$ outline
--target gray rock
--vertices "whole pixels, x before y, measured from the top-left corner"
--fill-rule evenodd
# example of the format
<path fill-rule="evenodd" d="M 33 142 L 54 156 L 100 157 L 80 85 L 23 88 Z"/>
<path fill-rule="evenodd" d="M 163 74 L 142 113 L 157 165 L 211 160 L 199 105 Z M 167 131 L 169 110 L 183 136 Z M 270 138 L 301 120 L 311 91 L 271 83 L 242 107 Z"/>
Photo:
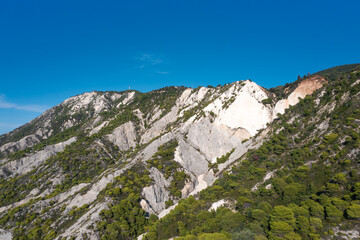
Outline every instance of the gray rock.
<path fill-rule="evenodd" d="M 63 151 L 66 146 L 76 141 L 76 137 L 73 137 L 66 141 L 45 147 L 44 149 L 38 152 L 37 152 L 30 156 L 11 161 L 0 167 L 0 176 L 6 177 L 10 174 L 24 174 L 30 171 L 44 162 L 49 158 L 59 152 Z"/>
<path fill-rule="evenodd" d="M 169 191 L 166 189 L 169 187 L 170 183 L 170 179 L 166 180 L 159 170 L 155 169 L 157 168 L 152 168 L 150 171 L 150 177 L 154 180 L 154 184 L 143 189 L 141 194 L 148 204 L 149 208 L 147 209 L 151 209 L 155 214 L 159 214 L 164 208 L 165 210 L 165 201 L 169 200 Z"/>
<path fill-rule="evenodd" d="M 136 129 L 133 123 L 131 122 L 127 122 L 116 128 L 114 130 L 112 133 L 107 135 L 108 140 L 109 140 L 119 147 L 119 150 L 124 151 L 128 150 L 132 147 L 135 147 L 137 143 L 137 136 Z"/>

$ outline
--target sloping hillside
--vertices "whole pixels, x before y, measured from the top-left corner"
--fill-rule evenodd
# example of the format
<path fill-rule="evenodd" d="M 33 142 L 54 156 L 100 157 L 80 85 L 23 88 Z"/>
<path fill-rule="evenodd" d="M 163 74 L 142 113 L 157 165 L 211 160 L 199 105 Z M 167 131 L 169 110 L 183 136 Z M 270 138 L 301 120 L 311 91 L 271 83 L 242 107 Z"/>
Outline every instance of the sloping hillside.
<path fill-rule="evenodd" d="M 165 239 L 177 236 L 215 234 L 215 239 L 243 236 L 245 232 L 249 238 L 313 238 L 330 236 L 340 229 L 340 221 L 344 229 L 354 229 L 357 223 L 357 193 L 359 148 L 359 73 L 352 69 L 336 76 L 319 74 L 305 78 L 284 89 L 284 94 L 279 94 L 279 89 L 271 92 L 248 80 L 211 88 L 168 87 L 147 93 L 134 91 L 85 93 L 66 100 L 27 124 L 5 135 L 0 136 L 0 226 L 4 231 L 0 237 L 11 234 L 14 239 L 134 239 L 144 233 L 146 239 Z M 312 205 L 322 207 L 321 213 L 312 213 Z M 328 217 L 328 209 L 337 213 L 334 221 Z M 315 227 L 302 230 L 299 226 L 306 223 Z"/>
<path fill-rule="evenodd" d="M 191 197 L 181 201 L 174 210 L 151 226 L 145 239 L 165 239 L 176 236 L 184 236 L 177 239 L 210 239 L 229 239 L 231 234 L 233 239 L 358 239 L 360 226 L 360 130 L 360 71 L 354 70 L 329 76 L 332 80 L 325 86 L 287 110 L 267 128 L 266 139 L 258 148 L 250 150 L 230 168 L 221 173 L 222 177 L 215 181 L 214 185 L 201 192 L 198 198 Z M 254 139 L 263 138 L 260 133 Z"/>

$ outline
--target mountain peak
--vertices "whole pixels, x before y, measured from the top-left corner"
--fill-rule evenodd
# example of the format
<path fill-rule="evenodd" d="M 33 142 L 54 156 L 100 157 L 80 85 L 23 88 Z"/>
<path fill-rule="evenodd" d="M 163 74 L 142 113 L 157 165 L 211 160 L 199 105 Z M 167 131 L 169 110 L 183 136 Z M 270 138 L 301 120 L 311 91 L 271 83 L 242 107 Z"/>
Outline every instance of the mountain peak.
<path fill-rule="evenodd" d="M 129 226 L 114 229 L 114 236 L 133 239 L 148 231 L 149 239 L 166 239 L 177 236 L 177 231 L 163 231 L 165 225 L 184 221 L 189 223 L 185 227 L 194 232 L 191 216 L 184 219 L 177 212 L 190 216 L 188 202 L 199 204 L 197 214 L 213 220 L 212 211 L 217 211 L 222 217 L 222 210 L 246 223 L 257 221 L 254 214 L 261 208 L 261 214 L 274 214 L 277 205 L 285 204 L 302 204 L 295 199 L 301 199 L 307 204 L 312 201 L 322 202 L 316 196 L 326 192 L 331 197 L 341 196 L 334 183 L 350 195 L 358 179 L 353 162 L 358 155 L 359 91 L 359 72 L 347 71 L 341 74 L 336 71 L 336 80 L 331 81 L 321 75 L 312 75 L 281 88 L 266 90 L 250 80 L 240 81 L 216 87 L 201 87 L 193 89 L 182 87 L 168 87 L 146 93 L 134 91 L 114 92 L 89 92 L 69 98 L 22 127 L 2 137 L 0 144 L 0 223 L 2 227 L 13 231 L 15 238 L 27 235 L 35 229 L 44 228 L 37 239 L 71 237 L 97 239 L 101 236 L 114 238 L 109 231 L 115 226 Z M 317 171 L 332 178 L 319 177 L 322 186 L 307 181 L 317 175 Z M 348 205 L 357 203 L 344 195 L 343 199 Z M 123 229 L 134 229 L 131 235 Z M 323 225 L 327 224 L 327 218 L 322 217 Z M 156 222 L 157 216 L 165 219 Z M 270 196 L 272 201 L 263 203 Z M 351 189 L 343 182 L 349 182 Z M 137 219 L 136 224 L 130 219 Z"/>

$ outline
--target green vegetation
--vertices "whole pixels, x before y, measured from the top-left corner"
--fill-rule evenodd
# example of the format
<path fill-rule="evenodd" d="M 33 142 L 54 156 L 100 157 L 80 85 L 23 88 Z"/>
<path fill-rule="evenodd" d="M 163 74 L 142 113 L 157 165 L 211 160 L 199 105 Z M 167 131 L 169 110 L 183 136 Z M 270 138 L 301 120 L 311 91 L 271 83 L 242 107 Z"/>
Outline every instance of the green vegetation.
<path fill-rule="evenodd" d="M 360 91 L 360 84 L 351 87 L 352 83 L 360 78 L 360 72 L 337 76 L 338 80 L 329 83 L 325 88 L 326 92 L 320 99 L 320 104 L 315 103 L 316 96 L 319 92 L 300 101 L 298 105 L 291 107 L 270 126 L 273 131 L 270 138 L 257 149 L 249 151 L 239 164 L 232 166 L 231 173 L 223 172 L 221 177 L 211 186 L 201 192 L 198 200 L 191 197 L 180 201 L 177 207 L 173 211 L 150 227 L 145 239 L 165 239 L 176 236 L 182 236 L 178 239 L 198 239 L 205 234 L 231 234 L 231 239 L 309 239 L 332 238 L 333 228 L 341 223 L 343 229 L 353 229 L 358 223 L 360 215 L 360 177 L 357 166 L 359 157 L 359 152 L 353 150 L 359 148 L 360 99 L 353 96 Z M 220 200 L 225 198 L 230 203 L 230 209 L 221 207 L 215 211 L 209 212 L 210 203 Z M 255 184 L 262 181 L 266 173 L 274 171 L 274 176 L 260 185 L 257 191 L 249 191 Z M 335 101 L 337 105 L 333 111 L 318 111 L 328 105 L 331 101 Z M 327 119 L 328 128 L 320 128 L 318 123 Z M 348 93 L 353 94 L 346 102 L 340 99 Z M 295 120 L 289 121 L 293 116 L 298 116 Z M 267 184 L 272 187 L 266 189 Z"/>
<path fill-rule="evenodd" d="M 184 171 L 181 165 L 174 160 L 174 155 L 177 145 L 178 147 L 178 143 L 176 140 L 172 140 L 158 147 L 158 151 L 150 158 L 152 159 L 147 160 L 147 167 L 149 168 L 153 167 L 158 169 L 159 171 L 163 173 L 166 179 L 172 177 L 173 179 L 169 188 L 170 194 L 176 198 L 181 198 L 181 190 L 185 184 L 185 180 L 189 177 Z"/>
<path fill-rule="evenodd" d="M 140 165 L 134 165 L 133 167 L 120 176 L 115 178 L 115 181 L 107 186 L 101 195 L 110 197 L 114 200 L 107 210 L 102 210 L 100 214 L 101 220 L 97 226 L 97 230 L 100 234 L 102 240 L 123 239 L 133 239 L 145 231 L 147 225 L 156 220 L 156 216 L 152 216 L 148 219 L 146 212 L 141 207 L 139 203 L 140 199 L 140 192 L 144 187 L 149 185 L 152 181 L 149 176 L 149 172 L 145 168 Z"/>
<path fill-rule="evenodd" d="M 323 70 L 313 74 L 311 75 L 319 75 L 323 76 L 328 80 L 332 81 L 336 81 L 342 78 L 343 78 L 344 75 L 348 75 L 352 73 L 351 72 L 360 70 L 360 64 L 346 64 L 348 65 L 343 65 Z"/>
<path fill-rule="evenodd" d="M 24 198 L 36 185 L 38 183 L 39 179 L 43 178 L 46 174 L 44 172 L 42 173 L 36 174 L 36 170 L 34 170 L 30 172 L 21 176 L 17 177 L 10 178 L 5 180 L 4 178 L 0 179 L 0 206 L 5 206 L 20 200 Z"/>
<path fill-rule="evenodd" d="M 270 98 L 268 98 L 263 100 L 262 99 L 262 103 L 266 105 L 268 104 L 272 104 L 273 102 L 274 101 Z"/>
<path fill-rule="evenodd" d="M 231 154 L 236 150 L 234 149 L 232 149 L 232 150 L 224 155 L 221 155 L 223 156 L 217 158 L 216 160 L 217 164 L 221 164 L 226 162 L 229 158 Z"/>
<path fill-rule="evenodd" d="M 103 135 L 111 133 L 115 128 L 120 126 L 121 125 L 130 121 L 137 123 L 139 122 L 139 121 L 138 117 L 134 114 L 130 107 L 125 107 L 117 116 L 104 127 L 101 129 L 99 134 L 97 135 Z"/>
<path fill-rule="evenodd" d="M 50 170 L 52 168 L 56 166 L 62 171 L 65 176 L 65 180 L 61 184 L 56 186 L 56 190 L 48 197 L 52 197 L 68 189 L 77 184 L 87 182 L 91 182 L 95 177 L 100 175 L 107 167 L 115 163 L 115 162 L 121 156 L 112 143 L 104 141 L 101 143 L 106 145 L 102 146 L 93 141 L 95 137 L 83 137 L 65 148 L 65 150 L 50 158 L 46 162 L 46 169 Z"/>
<path fill-rule="evenodd" d="M 181 191 L 189 177 L 181 165 L 174 160 L 178 142 L 173 140 L 159 146 L 156 153 L 144 164 L 142 160 L 129 162 L 146 144 L 137 146 L 129 151 L 119 151 L 118 147 L 108 141 L 105 135 L 110 133 L 117 127 L 129 121 L 133 122 L 139 132 L 143 131 L 138 124 L 143 120 L 146 128 L 155 108 L 162 110 L 161 117 L 170 111 L 185 88 L 170 87 L 146 93 L 135 92 L 135 97 L 128 105 L 110 109 L 101 113 L 102 120 L 110 121 L 100 132 L 89 137 L 87 121 L 93 117 L 94 112 L 90 107 L 71 116 L 77 124 L 63 131 L 62 126 L 69 118 L 69 109 L 65 106 L 54 107 L 50 126 L 54 131 L 53 135 L 32 147 L 10 155 L 2 154 L 14 160 L 41 150 L 48 146 L 76 136 L 78 140 L 24 175 L 0 179 L 0 208 L 25 199 L 31 192 L 35 195 L 30 201 L 0 213 L 0 228 L 12 229 L 14 239 L 54 239 L 97 204 L 104 202 L 110 203 L 100 213 L 100 219 L 95 226 L 89 226 L 103 239 L 134 239 L 141 234 L 146 233 L 145 239 L 151 240 L 175 237 L 181 240 L 202 239 L 334 239 L 334 228 L 341 226 L 342 230 L 353 229 L 360 224 L 360 176 L 359 172 L 360 124 L 360 84 L 353 85 L 360 77 L 360 71 L 352 71 L 360 65 L 351 65 L 318 72 L 330 81 L 322 89 L 303 99 L 296 105 L 289 108 L 270 125 L 268 135 L 258 148 L 249 151 L 227 170 L 219 172 L 217 166 L 227 161 L 235 149 L 216 159 L 215 163 L 209 165 L 219 177 L 212 186 L 205 189 L 197 195 L 182 199 Z M 171 182 L 169 189 L 171 197 L 165 204 L 168 208 L 178 202 L 174 210 L 161 219 L 144 211 L 139 203 L 145 204 L 141 194 L 143 188 L 154 184 L 149 174 L 154 171 L 159 171 Z M 98 196 L 95 202 L 69 209 L 64 203 L 57 204 L 56 197 L 82 182 L 88 184 L 77 192 L 82 194 L 88 191 L 105 171 L 122 171 Z M 1 143 L 20 138 L 34 132 L 40 122 L 44 120 L 43 116 L 33 122 L 15 131 L 11 136 L 0 139 Z M 187 110 L 179 121 L 185 121 L 193 116 L 205 116 L 203 109 L 211 102 L 211 89 L 197 107 Z M 305 76 L 294 83 L 270 90 L 284 97 L 284 89 L 292 90 Z M 222 199 L 226 200 L 227 206 L 209 211 L 211 204 Z M 226 109 L 236 97 L 230 96 L 224 105 Z M 219 89 L 224 92 L 233 85 L 227 84 Z M 264 100 L 263 104 L 274 104 L 270 98 Z M 263 182 L 265 175 L 272 177 Z M 5 176 L 9 170 L 3 169 Z M 124 100 L 125 94 L 117 103 Z M 45 195 L 45 189 L 51 190 Z"/>
<path fill-rule="evenodd" d="M 152 159 L 147 160 L 148 166 L 148 168 L 154 167 L 158 169 L 159 171 L 163 172 L 166 178 L 170 178 L 171 174 L 175 172 L 177 168 L 181 167 L 177 162 L 173 161 L 174 159 L 174 155 L 177 145 L 178 147 L 178 143 L 176 140 L 172 140 L 158 147 L 158 151 L 150 158 Z"/>
<path fill-rule="evenodd" d="M 63 142 L 73 137 L 78 135 L 78 130 L 80 129 L 80 125 L 75 125 L 77 126 L 74 126 L 64 130 L 60 133 L 49 138 L 44 140 L 32 147 L 30 147 L 20 151 L 18 151 L 10 155 L 9 156 L 10 160 L 13 160 L 18 159 L 24 157 L 28 154 L 31 154 L 44 149 L 46 146 L 51 145 L 58 143 Z"/>

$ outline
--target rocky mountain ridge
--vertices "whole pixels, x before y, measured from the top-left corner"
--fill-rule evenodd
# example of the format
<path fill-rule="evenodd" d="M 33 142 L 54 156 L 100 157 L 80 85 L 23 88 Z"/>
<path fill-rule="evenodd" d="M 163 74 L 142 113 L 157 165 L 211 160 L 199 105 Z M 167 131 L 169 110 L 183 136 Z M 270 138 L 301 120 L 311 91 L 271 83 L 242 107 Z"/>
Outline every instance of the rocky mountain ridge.
<path fill-rule="evenodd" d="M 291 86 L 283 92 L 286 96 L 283 100 L 275 93 L 261 87 L 249 80 L 236 82 L 214 88 L 201 87 L 194 89 L 179 87 L 170 87 L 145 93 L 135 91 L 115 92 L 91 92 L 69 98 L 22 127 L 0 137 L 0 158 L 1 193 L 0 224 L 13 232 L 14 239 L 20 239 L 25 233 L 26 239 L 57 239 L 75 237 L 79 239 L 99 239 L 103 233 L 97 227 L 102 215 L 118 202 L 137 196 L 133 209 L 138 209 L 138 215 L 144 216 L 141 221 L 148 221 L 154 216 L 163 217 L 176 207 L 180 199 L 195 195 L 213 184 L 231 166 L 251 149 L 256 149 L 270 137 L 270 125 L 284 114 L 289 107 L 294 106 L 302 99 L 322 89 L 329 82 L 324 76 L 313 75 Z M 145 230 L 140 228 L 135 230 L 130 230 L 129 239 L 142 234 Z M 13 228 L 16 222 L 21 228 Z"/>

